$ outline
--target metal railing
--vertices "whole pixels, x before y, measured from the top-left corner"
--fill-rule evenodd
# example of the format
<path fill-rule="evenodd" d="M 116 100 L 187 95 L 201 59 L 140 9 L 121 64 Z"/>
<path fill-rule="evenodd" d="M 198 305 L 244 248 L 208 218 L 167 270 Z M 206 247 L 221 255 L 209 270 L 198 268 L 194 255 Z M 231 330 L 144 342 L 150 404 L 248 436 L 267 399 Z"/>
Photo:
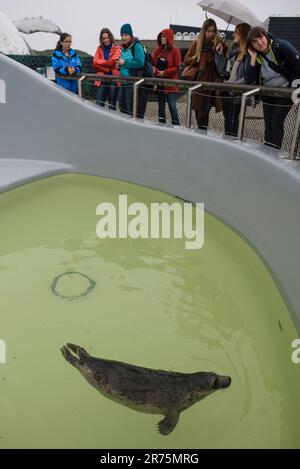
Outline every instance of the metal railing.
<path fill-rule="evenodd" d="M 195 85 L 190 87 L 188 90 L 188 96 L 187 109 L 186 126 L 187 128 L 191 128 L 192 110 L 192 95 L 193 93 L 203 87 L 201 83 L 199 83 Z"/>
<path fill-rule="evenodd" d="M 67 78 L 71 80 L 78 79 L 78 93 L 81 98 L 95 100 L 96 91 L 91 92 L 94 82 L 101 80 L 103 86 L 108 82 L 114 82 L 133 86 L 133 118 L 138 118 L 138 99 L 139 91 L 142 87 L 148 90 L 150 95 L 149 103 L 157 102 L 153 97 L 157 90 L 165 86 L 177 87 L 177 103 L 180 107 L 181 119 L 185 121 L 185 127 L 190 128 L 197 125 L 192 118 L 192 97 L 196 94 L 203 94 L 214 97 L 218 94 L 226 95 L 228 99 L 240 99 L 241 103 L 239 118 L 239 124 L 236 138 L 242 142 L 244 138 L 264 142 L 264 120 L 263 107 L 257 98 L 252 108 L 247 105 L 249 98 L 256 96 L 265 97 L 287 98 L 291 99 L 294 89 L 244 85 L 238 85 L 221 83 L 201 82 L 152 78 L 128 77 L 102 76 L 95 74 L 86 74 Z M 300 157 L 300 104 L 290 102 L 289 112 L 285 130 L 284 149 L 289 154 L 284 157 L 291 160 L 295 160 Z M 209 128 L 224 133 L 224 127 L 223 116 L 217 117 L 216 113 L 211 112 L 211 116 Z M 157 117 L 157 109 L 152 108 L 145 118 L 153 120 Z M 89 83 L 89 89 L 85 92 L 84 85 Z M 245 128 L 245 123 L 252 123 Z"/>
<path fill-rule="evenodd" d="M 146 81 L 143 79 L 139 79 L 141 80 L 136 81 L 133 86 L 134 87 L 133 96 L 133 117 L 136 118 L 137 118 L 138 112 L 138 96 L 139 86 L 140 86 Z"/>
<path fill-rule="evenodd" d="M 237 136 L 238 140 L 242 141 L 243 139 L 244 126 L 245 122 L 246 110 L 246 101 L 249 97 L 257 95 L 260 91 L 260 88 L 254 88 L 256 89 L 243 93 L 242 98 L 240 114 L 239 123 L 238 134 Z"/>

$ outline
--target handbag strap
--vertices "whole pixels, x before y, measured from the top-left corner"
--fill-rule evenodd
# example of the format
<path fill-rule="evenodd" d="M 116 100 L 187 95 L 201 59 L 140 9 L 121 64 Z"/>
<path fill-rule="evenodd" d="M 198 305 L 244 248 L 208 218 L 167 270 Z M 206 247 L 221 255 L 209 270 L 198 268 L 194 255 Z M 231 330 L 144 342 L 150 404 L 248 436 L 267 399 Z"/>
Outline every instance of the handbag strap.
<path fill-rule="evenodd" d="M 279 74 L 283 75 L 285 78 L 289 80 L 289 78 L 286 74 L 282 67 L 277 63 L 269 59 L 265 54 L 261 53 L 258 55 L 260 56 L 265 60 L 267 61 L 271 69 Z"/>

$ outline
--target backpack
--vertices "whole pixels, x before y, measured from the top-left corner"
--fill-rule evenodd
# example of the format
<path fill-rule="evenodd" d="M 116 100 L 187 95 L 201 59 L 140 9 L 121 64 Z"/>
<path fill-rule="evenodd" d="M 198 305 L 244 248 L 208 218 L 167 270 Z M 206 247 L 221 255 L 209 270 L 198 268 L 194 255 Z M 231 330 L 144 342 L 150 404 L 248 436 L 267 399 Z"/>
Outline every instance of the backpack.
<path fill-rule="evenodd" d="M 154 77 L 153 66 L 153 61 L 151 53 L 147 52 L 147 49 L 139 42 L 141 41 L 135 41 L 131 47 L 131 52 L 134 59 L 135 57 L 135 47 L 137 43 L 141 44 L 144 50 L 145 56 L 145 60 L 144 65 L 142 68 L 136 69 L 132 69 L 132 73 L 131 71 L 132 76 L 142 77 L 146 77 L 150 78 Z"/>

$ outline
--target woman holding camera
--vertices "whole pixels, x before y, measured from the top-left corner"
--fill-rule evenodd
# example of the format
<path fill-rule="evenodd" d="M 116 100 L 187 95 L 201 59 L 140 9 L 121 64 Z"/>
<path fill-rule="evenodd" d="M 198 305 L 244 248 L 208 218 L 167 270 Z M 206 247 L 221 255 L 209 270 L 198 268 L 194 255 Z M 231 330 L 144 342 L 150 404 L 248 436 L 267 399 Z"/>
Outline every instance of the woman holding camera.
<path fill-rule="evenodd" d="M 237 25 L 233 34 L 233 45 L 227 57 L 225 54 L 222 45 L 218 44 L 216 48 L 216 55 L 215 59 L 218 71 L 224 83 L 242 85 L 240 84 L 245 84 L 245 72 L 249 59 L 246 46 L 248 33 L 251 29 L 250 25 L 246 23 L 242 23 Z M 225 134 L 236 137 L 238 132 L 239 119 L 241 106 L 241 97 L 237 96 L 234 96 L 234 93 L 222 93 L 222 104 L 225 123 Z"/>
<path fill-rule="evenodd" d="M 121 56 L 117 61 L 117 66 L 120 71 L 120 77 L 127 77 L 138 76 L 140 71 L 144 67 L 145 61 L 145 52 L 143 47 L 139 40 L 135 36 L 134 38 L 132 27 L 128 22 L 121 27 L 121 46 L 122 44 Z M 119 96 L 119 103 L 120 111 L 129 115 L 133 116 L 133 88 L 132 83 L 125 83 L 123 82 L 120 87 Z"/>
<path fill-rule="evenodd" d="M 221 80 L 216 67 L 215 60 L 216 47 L 219 42 L 225 53 L 227 49 L 227 45 L 223 42 L 218 33 L 217 26 L 213 19 L 207 19 L 203 24 L 201 31 L 197 39 L 193 43 L 186 55 L 184 62 L 186 67 L 183 73 L 182 77 L 189 80 L 208 82 L 220 82 Z M 192 107 L 195 112 L 198 125 L 198 128 L 207 130 L 208 126 L 210 109 L 215 106 L 217 112 L 221 112 L 222 108 L 222 103 L 220 98 L 212 91 L 202 91 L 200 92 L 194 92 L 192 98 Z"/>
<path fill-rule="evenodd" d="M 154 73 L 155 77 L 159 78 L 171 79 L 178 80 L 181 63 L 181 54 L 179 48 L 174 47 L 174 32 L 170 29 L 164 29 L 158 34 L 157 41 L 158 46 L 153 53 Z M 167 85 L 158 87 L 158 98 L 159 120 L 160 123 L 166 123 L 166 104 L 167 102 L 172 120 L 172 125 L 180 125 L 176 102 L 176 93 L 179 88 Z"/>

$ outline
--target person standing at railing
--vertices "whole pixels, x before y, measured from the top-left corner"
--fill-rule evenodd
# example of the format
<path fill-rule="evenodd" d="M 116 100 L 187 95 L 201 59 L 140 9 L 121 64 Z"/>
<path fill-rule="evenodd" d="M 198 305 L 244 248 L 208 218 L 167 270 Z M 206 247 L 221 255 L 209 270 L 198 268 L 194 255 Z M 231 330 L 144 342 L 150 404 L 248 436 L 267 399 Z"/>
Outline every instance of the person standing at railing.
<path fill-rule="evenodd" d="M 165 29 L 158 34 L 157 41 L 158 46 L 153 53 L 154 71 L 155 78 L 173 79 L 178 80 L 181 64 L 181 56 L 180 49 L 174 46 L 174 32 L 170 29 Z M 173 125 L 180 125 L 176 102 L 176 92 L 178 91 L 178 87 L 172 87 L 169 85 L 158 87 L 157 97 L 158 95 L 159 118 L 159 122 L 166 123 L 166 102 L 169 108 Z"/>
<path fill-rule="evenodd" d="M 233 45 L 229 53 L 225 55 L 223 47 L 221 43 L 218 44 L 216 48 L 216 55 L 215 59 L 218 71 L 225 83 L 238 85 L 245 84 L 245 70 L 249 61 L 249 56 L 246 47 L 247 37 L 251 29 L 250 25 L 246 23 L 242 23 L 237 25 L 233 34 Z M 241 96 L 238 96 L 234 93 L 223 92 L 222 95 L 222 103 L 225 125 L 225 134 L 236 137 L 238 132 L 239 119 L 241 107 Z"/>
<path fill-rule="evenodd" d="M 300 78 L 300 53 L 292 44 L 287 41 L 279 39 L 275 39 L 261 27 L 255 27 L 250 32 L 247 39 L 247 47 L 250 58 L 250 62 L 246 69 L 246 84 L 257 84 L 269 87 L 281 87 L 286 88 L 292 86 L 294 81 Z M 265 144 L 280 149 L 284 138 L 284 123 L 292 105 L 291 99 L 278 97 L 262 96 L 265 125 Z"/>
<path fill-rule="evenodd" d="M 111 31 L 107 28 L 103 28 L 100 33 L 99 40 L 100 44 L 97 48 L 93 61 L 93 66 L 97 73 L 97 75 L 115 76 L 119 76 L 119 72 L 117 68 L 117 61 L 121 54 L 121 48 L 115 44 L 115 39 Z M 110 109 L 116 110 L 116 105 L 118 93 L 118 84 L 114 81 L 108 82 L 110 81 L 96 81 L 95 84 L 98 88 L 97 95 L 97 99 L 96 103 L 104 108 L 107 99 L 109 104 Z"/>
<path fill-rule="evenodd" d="M 187 53 L 184 62 L 186 67 L 183 72 L 182 78 L 187 80 L 207 82 L 220 82 L 221 80 L 216 67 L 215 61 L 216 45 L 220 42 L 225 53 L 227 50 L 227 45 L 221 39 L 218 33 L 217 26 L 213 19 L 207 19 L 203 24 L 199 36 L 193 43 Z M 192 100 L 192 108 L 195 112 L 198 126 L 201 129 L 207 129 L 209 121 L 209 114 L 212 107 L 216 107 L 216 112 L 222 112 L 222 102 L 220 97 L 212 91 L 204 91 L 200 90 L 193 93 Z"/>
<path fill-rule="evenodd" d="M 133 36 L 132 28 L 130 24 L 124 24 L 121 28 L 121 41 L 122 47 L 121 56 L 117 61 L 117 65 L 120 71 L 120 77 L 128 77 L 139 76 L 137 72 L 144 67 L 145 61 L 145 51 L 138 39 Z M 127 83 L 122 82 L 120 87 L 119 96 L 119 101 L 120 111 L 127 114 L 132 115 L 133 105 L 133 83 Z"/>
<path fill-rule="evenodd" d="M 82 67 L 81 62 L 79 57 L 76 51 L 71 48 L 72 40 L 72 36 L 67 33 L 62 33 L 58 42 L 55 50 L 52 57 L 52 65 L 55 72 L 56 73 L 70 77 L 74 76 L 82 71 Z M 77 94 L 78 92 L 78 80 L 73 80 L 65 79 L 60 77 L 56 77 L 56 83 L 61 86 L 70 91 Z"/>

